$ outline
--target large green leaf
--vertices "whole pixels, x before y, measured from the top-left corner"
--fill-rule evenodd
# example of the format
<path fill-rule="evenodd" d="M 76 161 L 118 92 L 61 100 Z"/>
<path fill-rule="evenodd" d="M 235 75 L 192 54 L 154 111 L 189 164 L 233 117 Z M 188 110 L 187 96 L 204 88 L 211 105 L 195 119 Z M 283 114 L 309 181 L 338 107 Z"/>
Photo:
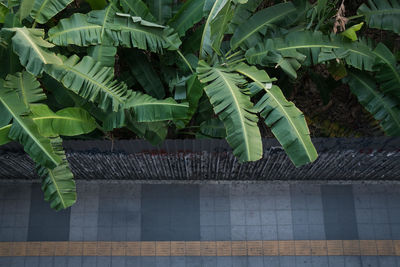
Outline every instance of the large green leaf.
<path fill-rule="evenodd" d="M 19 57 L 19 59 L 22 65 L 25 66 L 26 70 L 34 75 L 41 74 L 45 65 L 52 64 L 62 64 L 62 61 L 53 53 L 46 49 L 54 47 L 54 45 L 43 40 L 44 33 L 44 29 L 28 29 L 25 27 L 21 28 L 12 28 L 6 29 L 15 32 L 14 36 L 12 38 L 12 46 L 14 51 Z"/>
<path fill-rule="evenodd" d="M 400 108 L 398 102 L 393 98 L 387 95 L 380 93 L 374 80 L 365 73 L 358 71 L 349 71 L 348 76 L 346 79 L 350 86 L 351 92 L 356 95 L 360 103 L 373 115 L 375 119 L 379 120 L 383 129 L 388 136 L 400 136 Z"/>
<path fill-rule="evenodd" d="M 369 26 L 369 27 L 378 29 L 394 31 L 396 33 L 400 33 L 400 0 L 369 0 L 367 5 L 366 2 L 360 6 L 357 13 L 365 16 L 365 19 Z"/>
<path fill-rule="evenodd" d="M 90 14 L 89 22 L 102 26 L 105 25 L 104 31 L 105 35 L 109 38 L 114 46 L 134 47 L 155 52 L 161 52 L 165 49 L 172 50 L 177 50 L 181 43 L 178 34 L 173 32 L 171 28 L 166 27 L 143 20 L 138 17 L 133 17 L 127 14 L 116 13 L 111 19 L 113 20 L 109 22 L 103 21 L 101 15 L 98 11 L 92 11 Z"/>
<path fill-rule="evenodd" d="M 15 90 L 4 88 L 3 81 L 0 80 L 0 102 L 7 111 L 13 118 L 11 127 L 8 136 L 9 138 L 18 142 L 24 146 L 24 150 L 29 154 L 34 161 L 47 167 L 52 168 L 56 167 L 61 161 L 60 157 L 53 151 L 49 140 L 40 134 L 36 125 L 33 120 L 24 115 L 29 113 L 29 111 L 19 97 L 17 92 Z"/>
<path fill-rule="evenodd" d="M 180 119 L 184 119 L 187 117 L 188 107 L 188 103 L 178 103 L 171 98 L 169 98 L 162 100 L 155 99 L 148 95 L 142 94 L 138 92 L 133 92 L 127 101 L 126 108 L 133 110 L 133 118 L 138 122 L 153 122 L 169 120 Z"/>
<path fill-rule="evenodd" d="M 174 33 L 171 28 L 166 27 L 143 20 L 139 17 L 134 17 L 127 14 L 118 13 L 118 10 L 112 2 L 103 10 L 97 10 L 91 11 L 88 15 L 80 14 L 73 14 L 70 18 L 61 20 L 58 25 L 49 30 L 49 41 L 59 45 L 66 46 L 72 44 L 80 46 L 86 46 L 102 44 L 109 46 L 137 47 L 138 48 L 155 52 L 161 52 L 165 49 L 172 50 L 177 50 L 181 43 L 178 34 Z"/>
<path fill-rule="evenodd" d="M 140 17 L 146 20 L 152 21 L 156 21 L 155 17 L 151 13 L 149 9 L 145 3 L 141 0 L 120 0 L 120 3 L 125 13 L 129 13 L 134 16 Z"/>
<path fill-rule="evenodd" d="M 75 55 L 74 55 L 64 61 L 62 65 L 50 65 L 46 68 L 46 72 L 55 79 L 62 83 L 69 90 L 91 102 L 96 103 L 99 107 L 105 111 L 112 110 L 117 111 L 123 107 L 127 99 L 130 94 L 125 83 L 114 80 L 113 68 L 103 67 L 101 63 L 94 60 L 90 57 L 86 56 L 81 60 Z"/>
<path fill-rule="evenodd" d="M 206 21 L 204 27 L 200 44 L 200 59 L 204 58 L 208 55 L 211 55 L 213 51 L 212 47 L 211 30 L 211 25 L 212 21 L 216 18 L 219 12 L 223 9 L 226 4 L 230 3 L 231 0 L 215 0 L 214 4 L 213 4 Z M 205 7 L 206 9 L 206 4 Z"/>
<path fill-rule="evenodd" d="M 151 12 L 155 17 L 156 18 L 156 22 L 160 24 L 164 24 L 167 21 L 172 17 L 172 6 L 174 2 L 173 0 L 145 0 Z"/>
<path fill-rule="evenodd" d="M 64 19 L 60 20 L 58 24 L 50 29 L 48 33 L 49 41 L 57 45 L 66 46 L 72 44 L 82 46 L 96 45 L 101 43 L 101 36 L 102 26 L 87 22 L 87 15 L 85 14 L 75 13 L 71 17 Z"/>
<path fill-rule="evenodd" d="M 390 93 L 396 96 L 400 101 L 400 67 L 397 63 L 395 56 L 392 53 L 383 43 L 379 43 L 373 52 L 377 58 L 379 70 L 376 75 L 376 78 L 380 85 L 380 87 L 384 93 Z"/>
<path fill-rule="evenodd" d="M 256 13 L 251 17 L 244 23 L 240 25 L 235 31 L 231 39 L 231 45 L 232 49 L 235 49 L 243 44 L 248 47 L 252 47 L 261 41 L 260 33 L 265 34 L 267 26 L 268 27 L 292 13 L 296 10 L 295 6 L 290 2 L 285 3 L 277 4 L 270 7 L 262 10 Z"/>
<path fill-rule="evenodd" d="M 119 12 L 119 10 L 116 6 L 114 2 L 110 2 L 108 6 L 105 8 L 101 10 L 95 10 L 88 13 L 88 22 L 94 24 L 101 26 L 101 29 L 99 39 L 101 43 L 109 45 L 112 44 L 109 42 L 111 42 L 108 38 L 107 30 L 109 27 L 109 25 L 112 25 L 116 16 L 117 12 Z"/>
<path fill-rule="evenodd" d="M 62 142 L 62 138 L 55 138 L 51 140 L 51 144 L 55 152 L 62 160 L 59 166 L 52 168 L 47 168 L 39 164 L 37 167 L 38 174 L 42 177 L 42 190 L 44 193 L 44 199 L 50 203 L 51 208 L 58 210 L 65 209 L 71 206 L 75 203 L 76 199 L 76 188 L 72 173 L 69 167 L 68 162 L 66 158 L 65 152 L 63 151 Z"/>
<path fill-rule="evenodd" d="M 126 53 L 126 57 L 129 67 L 130 71 L 146 92 L 148 94 L 159 99 L 161 99 L 165 97 L 164 87 L 158 75 L 153 68 L 151 63 L 148 60 L 145 54 L 140 51 L 131 51 L 130 53 Z"/>
<path fill-rule="evenodd" d="M 227 134 L 226 139 L 233 149 L 233 153 L 242 161 L 254 161 L 262 158 L 262 146 L 261 137 L 257 123 L 258 119 L 253 109 L 253 105 L 247 92 L 238 86 L 245 84 L 245 80 L 231 69 L 218 66 L 211 67 L 203 61 L 200 61 L 197 70 L 201 82 L 206 85 L 204 89 L 210 100 L 215 112 L 223 122 L 225 126 Z"/>
<path fill-rule="evenodd" d="M 169 21 L 168 25 L 175 29 L 179 36 L 184 36 L 186 31 L 192 27 L 202 19 L 204 15 L 203 10 L 204 4 L 206 0 L 188 0 L 179 10 L 177 14 Z"/>
<path fill-rule="evenodd" d="M 375 63 L 375 56 L 368 45 L 364 41 L 352 42 L 342 37 L 334 36 L 326 36 L 319 32 L 302 31 L 288 34 L 284 39 L 281 38 L 267 39 L 247 51 L 246 56 L 247 61 L 252 64 L 259 64 L 265 66 L 279 66 L 291 76 L 296 77 L 296 70 L 303 64 L 310 65 L 334 59 L 344 59 L 346 63 L 356 68 L 372 71 Z"/>
<path fill-rule="evenodd" d="M 289 157 L 296 166 L 300 166 L 314 161 L 318 155 L 311 141 L 309 130 L 303 114 L 296 107 L 292 102 L 287 101 L 279 87 L 271 84 L 271 79 L 266 72 L 244 64 L 241 64 L 235 68 L 237 71 L 251 79 L 253 83 L 251 86 L 264 89 L 264 95 L 255 106 L 261 113 L 261 116 L 265 119 L 265 123 L 270 127 L 272 132 L 281 144 L 287 153 Z"/>
<path fill-rule="evenodd" d="M 57 137 L 58 135 L 67 136 L 73 136 L 90 133 L 96 128 L 96 122 L 92 116 L 85 110 L 81 108 L 77 107 L 71 107 L 59 110 L 55 113 L 49 109 L 47 105 L 41 104 L 32 104 L 30 107 L 32 113 L 31 117 L 32 119 L 38 127 L 40 134 L 46 137 Z"/>
<path fill-rule="evenodd" d="M 29 108 L 29 104 L 38 102 L 46 99 L 46 95 L 44 94 L 43 90 L 40 86 L 40 84 L 34 76 L 24 70 L 22 73 L 19 72 L 14 75 L 8 75 L 4 83 L 4 87 L 15 89 L 18 93 L 20 98 L 27 108 Z"/>
<path fill-rule="evenodd" d="M 45 23 L 54 16 L 67 7 L 73 0 L 31 0 L 35 2 L 34 3 L 33 8 L 31 12 L 31 15 L 34 19 L 34 24 L 38 23 L 43 24 Z"/>

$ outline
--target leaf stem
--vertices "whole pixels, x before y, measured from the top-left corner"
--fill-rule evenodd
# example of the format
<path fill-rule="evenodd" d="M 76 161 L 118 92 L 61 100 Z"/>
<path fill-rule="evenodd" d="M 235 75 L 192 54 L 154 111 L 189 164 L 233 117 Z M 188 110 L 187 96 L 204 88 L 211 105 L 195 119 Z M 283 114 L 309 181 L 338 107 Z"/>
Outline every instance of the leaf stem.
<path fill-rule="evenodd" d="M 238 51 L 234 53 L 227 57 L 226 56 L 226 60 L 228 60 L 233 57 L 241 53 L 242 53 L 242 51 Z"/>
<path fill-rule="evenodd" d="M 181 50 L 177 50 L 178 55 L 181 57 L 192 73 L 193 75 L 194 73 L 194 72 L 190 64 L 185 57 L 180 51 Z"/>
<path fill-rule="evenodd" d="M 360 14 L 362 15 L 357 15 L 346 18 L 349 20 L 356 19 L 364 16 L 366 15 Z"/>
<path fill-rule="evenodd" d="M 245 58 L 241 58 L 241 59 L 231 62 L 226 63 L 226 65 L 230 65 L 235 64 L 242 62 L 246 60 Z"/>

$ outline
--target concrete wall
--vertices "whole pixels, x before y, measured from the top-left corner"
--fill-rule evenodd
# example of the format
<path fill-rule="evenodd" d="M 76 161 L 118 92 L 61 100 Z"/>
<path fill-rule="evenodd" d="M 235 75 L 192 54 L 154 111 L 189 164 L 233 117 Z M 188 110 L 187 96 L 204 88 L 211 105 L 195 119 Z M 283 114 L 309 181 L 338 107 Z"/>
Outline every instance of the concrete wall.
<path fill-rule="evenodd" d="M 275 139 L 263 139 L 264 153 L 263 158 L 256 162 L 240 164 L 232 154 L 230 149 L 225 140 L 167 140 L 160 147 L 155 147 L 143 140 L 99 141 L 65 141 L 64 144 L 71 167 L 77 179 L 100 179 L 159 180 L 163 179 L 172 180 L 396 180 L 400 179 L 400 138 L 380 138 L 317 138 L 313 140 L 320 157 L 313 163 L 296 169 Z M 33 163 L 18 144 L 14 143 L 0 147 L 0 179 L 28 179 L 37 178 Z"/>

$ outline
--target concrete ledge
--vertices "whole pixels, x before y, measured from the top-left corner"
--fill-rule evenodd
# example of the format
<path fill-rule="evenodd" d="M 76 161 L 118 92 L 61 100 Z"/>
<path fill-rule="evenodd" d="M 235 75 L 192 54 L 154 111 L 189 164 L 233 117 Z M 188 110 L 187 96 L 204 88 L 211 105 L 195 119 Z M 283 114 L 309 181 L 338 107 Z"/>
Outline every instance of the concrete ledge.
<path fill-rule="evenodd" d="M 65 141 L 64 144 L 71 167 L 77 179 L 84 179 L 91 180 L 95 179 L 116 180 L 120 179 L 135 180 L 400 180 L 400 138 L 377 137 L 379 138 L 317 138 L 313 141 L 319 153 L 319 158 L 313 163 L 299 168 L 295 168 L 275 139 L 263 139 L 264 154 L 262 159 L 256 162 L 240 164 L 231 151 L 225 140 L 166 140 L 161 146 L 155 147 L 143 140 L 97 141 Z M 13 143 L 0 147 L 0 179 L 28 179 L 37 178 L 32 160 L 25 154 L 20 144 Z"/>

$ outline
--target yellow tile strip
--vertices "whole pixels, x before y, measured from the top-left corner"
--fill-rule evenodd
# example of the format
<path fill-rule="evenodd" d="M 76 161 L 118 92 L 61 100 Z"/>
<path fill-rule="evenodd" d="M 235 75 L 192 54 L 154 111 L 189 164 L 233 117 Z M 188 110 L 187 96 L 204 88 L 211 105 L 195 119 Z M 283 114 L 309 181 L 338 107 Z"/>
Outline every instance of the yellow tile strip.
<path fill-rule="evenodd" d="M 400 256 L 400 240 L 288 240 L 286 241 L 174 241 L 110 242 L 106 241 L 88 242 L 0 242 L 0 256 L 12 256 L 16 257 L 23 256 L 321 256 L 326 255 L 331 256 L 354 255 L 377 256 Z"/>

